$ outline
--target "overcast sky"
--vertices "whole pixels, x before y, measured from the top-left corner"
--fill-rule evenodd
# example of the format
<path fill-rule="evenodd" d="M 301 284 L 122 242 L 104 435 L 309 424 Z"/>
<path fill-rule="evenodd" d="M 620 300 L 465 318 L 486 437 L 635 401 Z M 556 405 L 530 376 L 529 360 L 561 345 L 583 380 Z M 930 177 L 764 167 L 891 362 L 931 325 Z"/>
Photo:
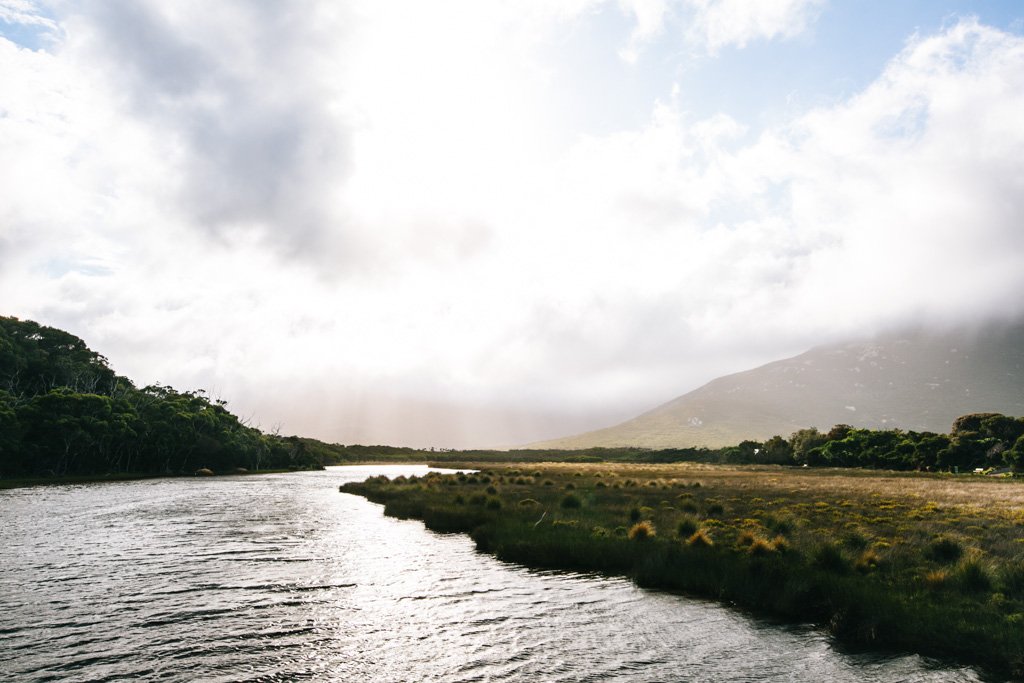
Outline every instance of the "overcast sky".
<path fill-rule="evenodd" d="M 1024 6 L 1020 2 L 764 0 L 265 1 L 135 0 L 58 1 L 0 0 L 0 312 L 64 328 L 82 337 L 136 383 L 208 390 L 257 426 L 336 441 L 447 447 L 509 445 L 601 427 L 638 414 L 714 378 L 835 341 L 913 323 L 947 325 L 1022 314 L 1024 286 Z"/>

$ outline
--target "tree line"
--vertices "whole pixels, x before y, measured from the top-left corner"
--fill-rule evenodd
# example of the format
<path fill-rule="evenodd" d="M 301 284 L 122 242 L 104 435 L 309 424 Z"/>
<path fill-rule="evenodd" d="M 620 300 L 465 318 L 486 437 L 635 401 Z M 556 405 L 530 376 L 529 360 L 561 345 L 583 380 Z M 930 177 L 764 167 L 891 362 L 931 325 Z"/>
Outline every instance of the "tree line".
<path fill-rule="evenodd" d="M 202 391 L 179 391 L 159 384 L 139 388 L 110 368 L 106 358 L 88 348 L 83 340 L 65 331 L 12 317 L 0 317 L 0 477 L 61 476 L 124 473 L 184 474 L 204 468 L 219 472 L 247 469 L 301 469 L 323 466 L 322 458 L 298 438 L 267 434 L 247 425 L 227 409 L 224 401 L 211 399 Z"/>
<path fill-rule="evenodd" d="M 692 462 L 727 464 L 771 464 L 797 466 L 866 468 L 912 471 L 935 471 L 966 472 L 1008 469 L 1024 473 L 1024 418 L 1011 417 L 996 413 L 975 413 L 956 418 L 948 434 L 899 430 L 873 430 L 839 424 L 824 432 L 811 428 L 798 430 L 786 438 L 777 434 L 766 441 L 746 440 L 734 446 L 714 449 L 699 447 L 656 449 L 625 447 L 571 450 L 456 451 L 428 454 L 430 460 L 438 462 L 494 461 L 499 462 L 540 462 L 544 461 L 661 463 Z"/>
<path fill-rule="evenodd" d="M 215 471 L 318 468 L 328 464 L 375 461 L 418 462 L 530 462 L 553 461 L 586 462 L 607 461 L 661 463 L 690 461 L 711 463 L 796 465 L 963 472 L 1007 468 L 1024 473 L 1024 419 L 993 413 L 976 413 L 957 418 L 948 434 L 895 430 L 872 430 L 838 424 L 825 433 L 813 427 L 763 441 L 748 440 L 727 448 L 674 448 L 657 450 L 629 447 L 571 450 L 424 450 L 405 447 L 328 444 L 315 439 L 264 433 L 246 424 L 227 409 L 226 402 L 208 397 L 204 391 L 181 391 L 159 384 L 139 388 L 110 368 L 106 358 L 88 348 L 83 340 L 65 331 L 12 317 L 0 317 L 0 477 L 65 476 L 125 473 L 189 474 L 203 468 Z"/>

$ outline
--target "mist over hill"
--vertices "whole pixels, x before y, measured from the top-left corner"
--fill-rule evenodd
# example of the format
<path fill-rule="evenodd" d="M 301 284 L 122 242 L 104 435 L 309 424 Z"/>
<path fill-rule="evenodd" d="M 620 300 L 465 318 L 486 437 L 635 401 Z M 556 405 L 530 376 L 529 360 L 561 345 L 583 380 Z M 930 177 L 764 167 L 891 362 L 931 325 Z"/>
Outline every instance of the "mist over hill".
<path fill-rule="evenodd" d="M 616 426 L 530 445 L 541 448 L 578 448 L 627 445 L 657 448 L 697 446 L 722 447 L 748 439 L 763 440 L 777 434 L 785 436 L 805 427 L 827 428 L 840 423 L 864 428 L 946 432 L 958 415 L 987 411 L 1024 416 L 1024 324 L 1018 323 L 937 332 L 920 329 L 903 331 L 851 342 L 817 347 L 794 357 L 716 379 L 701 387 Z"/>

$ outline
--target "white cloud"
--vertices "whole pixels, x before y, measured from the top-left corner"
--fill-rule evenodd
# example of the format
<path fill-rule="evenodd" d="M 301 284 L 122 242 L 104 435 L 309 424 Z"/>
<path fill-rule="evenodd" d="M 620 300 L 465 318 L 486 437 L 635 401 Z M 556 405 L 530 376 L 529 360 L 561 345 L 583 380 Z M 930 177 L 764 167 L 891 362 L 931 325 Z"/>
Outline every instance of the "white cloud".
<path fill-rule="evenodd" d="M 620 8 L 635 21 L 627 44 L 619 50 L 619 55 L 630 64 L 635 64 L 644 48 L 663 35 L 668 27 L 680 26 L 685 40 L 713 55 L 725 47 L 745 48 L 748 44 L 761 40 L 790 39 L 806 31 L 817 17 L 826 0 L 674 0 L 619 0 Z"/>
<path fill-rule="evenodd" d="M 814 19 L 825 0 L 759 0 L 752 2 L 745 0 L 684 0 L 694 10 L 688 35 L 695 41 L 706 46 L 709 52 L 714 53 L 724 47 L 733 46 L 742 48 L 759 39 L 791 38 L 803 32 Z"/>
<path fill-rule="evenodd" d="M 399 6 L 368 2 L 339 13 L 312 1 L 291 14 L 224 2 L 215 7 L 135 2 L 100 6 L 63 18 L 68 37 L 51 52 L 29 51 L 0 38 L 0 286 L 11 313 L 72 329 L 110 357 L 116 368 L 140 381 L 209 388 L 261 423 L 335 439 L 469 445 L 485 440 L 523 441 L 598 425 L 678 394 L 704 379 L 823 339 L 910 319 L 966 318 L 1014 307 L 1024 283 L 1022 219 L 1024 56 L 1021 38 L 967 21 L 909 44 L 875 83 L 850 100 L 806 113 L 782 128 L 759 132 L 725 114 L 694 121 L 672 97 L 653 105 L 646 124 L 607 135 L 561 137 L 552 124 L 550 50 L 593 4 L 531 5 L 525 10 L 476 2 Z M 452 418 L 454 406 L 474 405 L 472 418 Z M 640 25 L 656 32 L 657 6 Z"/>
<path fill-rule="evenodd" d="M 11 24 L 34 26 L 53 30 L 57 28 L 57 24 L 43 13 L 36 2 L 32 0 L 0 0 L 0 22 Z"/>

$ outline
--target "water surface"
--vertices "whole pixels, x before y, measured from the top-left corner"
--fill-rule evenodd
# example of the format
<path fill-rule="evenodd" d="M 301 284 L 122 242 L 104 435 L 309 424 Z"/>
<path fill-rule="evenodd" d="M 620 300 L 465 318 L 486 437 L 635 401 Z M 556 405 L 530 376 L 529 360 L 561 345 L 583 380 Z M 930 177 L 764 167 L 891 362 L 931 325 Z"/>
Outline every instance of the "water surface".
<path fill-rule="evenodd" d="M 381 507 L 338 491 L 338 484 L 378 473 L 424 474 L 425 466 L 369 466 L 290 474 L 60 486 L 0 491 L 0 679 L 15 681 L 283 681 L 301 679 L 348 681 L 847 681 L 936 682 L 981 680 L 975 672 L 908 655 L 892 656 L 841 651 L 816 629 L 777 625 L 707 602 L 639 588 L 622 579 L 525 569 L 477 553 L 466 536 L 434 534 L 417 522 L 384 518 Z"/>

